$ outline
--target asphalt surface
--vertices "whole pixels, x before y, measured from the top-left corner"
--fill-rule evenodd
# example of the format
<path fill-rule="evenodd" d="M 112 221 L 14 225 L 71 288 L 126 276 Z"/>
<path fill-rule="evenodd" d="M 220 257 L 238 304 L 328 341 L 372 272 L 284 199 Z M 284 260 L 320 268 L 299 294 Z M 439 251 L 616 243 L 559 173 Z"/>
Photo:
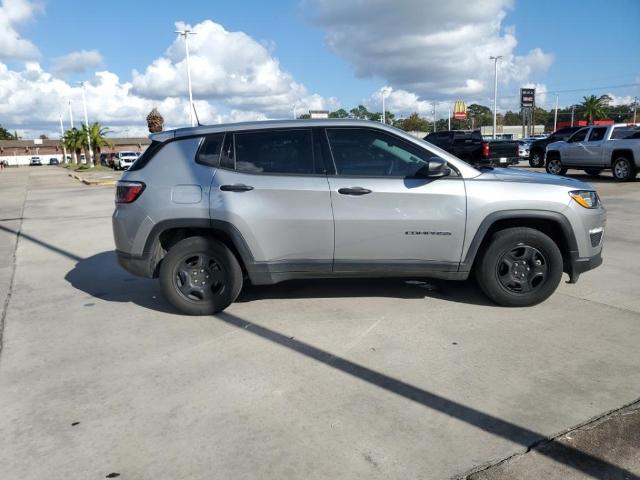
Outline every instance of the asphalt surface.
<path fill-rule="evenodd" d="M 488 303 L 472 283 L 387 280 L 310 281 L 246 288 L 238 302 L 214 318 L 180 316 L 163 300 L 157 281 L 134 278 L 119 268 L 114 257 L 110 218 L 113 208 L 113 187 L 86 187 L 56 167 L 6 169 L 0 173 L 0 302 L 4 324 L 0 362 L 0 470 L 2 479 L 98 479 L 107 477 L 124 479 L 299 478 L 425 479 L 456 478 L 521 454 L 571 428 L 638 400 L 640 393 L 640 230 L 637 219 L 640 208 L 640 183 L 615 184 L 605 177 L 596 184 L 609 212 L 603 266 L 582 276 L 578 285 L 565 284 L 543 305 L 521 309 L 500 308 Z M 560 455 L 540 451 L 539 457 L 560 472 L 567 468 L 578 478 L 632 478 L 638 467 L 625 454 L 571 446 Z"/>

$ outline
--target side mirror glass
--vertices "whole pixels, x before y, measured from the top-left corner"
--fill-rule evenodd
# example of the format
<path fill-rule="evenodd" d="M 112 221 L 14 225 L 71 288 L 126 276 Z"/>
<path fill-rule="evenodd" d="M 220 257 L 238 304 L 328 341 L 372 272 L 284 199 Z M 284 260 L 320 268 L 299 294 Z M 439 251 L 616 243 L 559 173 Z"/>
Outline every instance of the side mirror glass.
<path fill-rule="evenodd" d="M 420 178 L 435 178 L 447 176 L 451 174 L 451 169 L 447 167 L 447 163 L 442 159 L 438 157 L 432 157 L 428 159 L 427 163 L 423 166 L 416 172 L 415 177 Z"/>

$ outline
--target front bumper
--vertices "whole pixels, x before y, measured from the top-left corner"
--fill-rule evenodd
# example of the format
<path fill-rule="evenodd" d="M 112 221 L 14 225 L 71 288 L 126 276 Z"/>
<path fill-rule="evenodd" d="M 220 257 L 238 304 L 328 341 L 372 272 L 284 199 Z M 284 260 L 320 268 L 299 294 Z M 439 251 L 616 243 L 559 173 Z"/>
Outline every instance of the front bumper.
<path fill-rule="evenodd" d="M 568 267 L 568 273 L 570 278 L 569 283 L 576 283 L 578 280 L 580 275 L 583 273 L 596 268 L 601 265 L 603 261 L 601 251 L 591 257 L 579 258 L 577 252 L 572 252 Z"/>

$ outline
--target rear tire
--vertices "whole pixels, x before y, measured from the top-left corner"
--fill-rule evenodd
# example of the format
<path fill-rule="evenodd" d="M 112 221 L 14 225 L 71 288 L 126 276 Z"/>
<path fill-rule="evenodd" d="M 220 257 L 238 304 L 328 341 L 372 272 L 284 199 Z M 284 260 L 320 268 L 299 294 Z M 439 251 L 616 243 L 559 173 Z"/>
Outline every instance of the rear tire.
<path fill-rule="evenodd" d="M 532 168 L 540 168 L 544 166 L 544 161 L 543 154 L 539 151 L 535 151 L 530 153 L 529 163 Z"/>
<path fill-rule="evenodd" d="M 159 277 L 163 292 L 169 302 L 182 312 L 189 315 L 208 315 L 220 312 L 233 303 L 241 291 L 243 280 L 242 270 L 234 254 L 223 244 L 215 240 L 203 237 L 189 237 L 175 244 L 169 251 L 161 263 Z"/>
<path fill-rule="evenodd" d="M 551 238 L 537 230 L 524 227 L 516 227 L 499 231 L 493 235 L 488 246 L 477 263 L 475 275 L 480 287 L 487 297 L 499 305 L 510 307 L 531 306 L 546 300 L 556 289 L 561 279 L 563 271 L 563 259 L 559 248 Z"/>
<path fill-rule="evenodd" d="M 545 168 L 547 173 L 555 175 L 565 175 L 567 171 L 567 168 L 563 166 L 561 160 L 559 156 L 553 156 L 550 158 L 548 158 Z"/>
<path fill-rule="evenodd" d="M 590 169 L 585 169 L 585 171 L 588 175 L 593 176 L 599 176 L 603 170 L 604 169 L 598 169 L 592 168 Z"/>
<path fill-rule="evenodd" d="M 626 157 L 622 156 L 618 156 L 613 160 L 612 165 L 612 173 L 615 180 L 620 182 L 633 180 L 637 174 L 637 170 L 635 164 L 631 160 Z"/>

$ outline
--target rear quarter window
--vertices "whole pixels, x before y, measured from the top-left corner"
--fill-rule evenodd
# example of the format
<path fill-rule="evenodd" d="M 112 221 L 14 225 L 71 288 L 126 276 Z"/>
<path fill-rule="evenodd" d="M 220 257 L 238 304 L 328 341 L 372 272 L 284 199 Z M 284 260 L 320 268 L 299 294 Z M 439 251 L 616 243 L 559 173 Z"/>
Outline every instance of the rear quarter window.
<path fill-rule="evenodd" d="M 141 169 L 148 164 L 155 155 L 161 150 L 164 145 L 163 142 L 152 141 L 152 142 L 142 155 L 137 158 L 134 162 L 129 168 L 129 171 L 133 171 Z"/>

